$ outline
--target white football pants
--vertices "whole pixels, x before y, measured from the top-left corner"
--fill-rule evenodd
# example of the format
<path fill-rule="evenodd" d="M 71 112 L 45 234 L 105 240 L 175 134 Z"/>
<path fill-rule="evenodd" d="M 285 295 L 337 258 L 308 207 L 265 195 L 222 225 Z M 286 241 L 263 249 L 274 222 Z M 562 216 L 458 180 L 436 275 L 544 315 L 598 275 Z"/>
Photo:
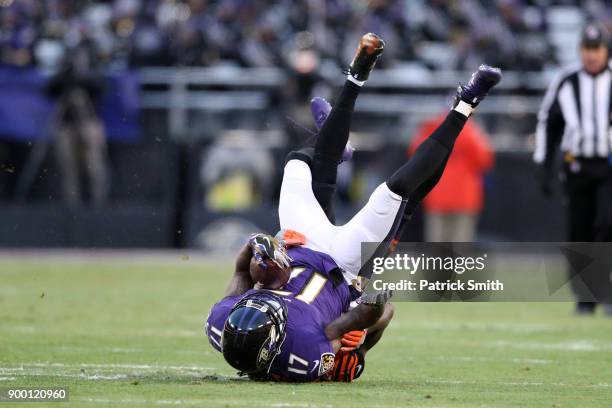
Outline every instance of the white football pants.
<path fill-rule="evenodd" d="M 368 202 L 346 225 L 336 226 L 331 223 L 316 199 L 312 189 L 312 176 L 308 164 L 300 160 L 290 160 L 285 166 L 279 202 L 279 216 L 281 229 L 290 229 L 306 235 L 306 248 L 328 254 L 344 272 L 344 276 L 349 284 L 355 279 L 362 265 L 361 256 L 361 242 L 380 242 L 384 240 L 393 226 L 402 202 L 402 197 L 392 192 L 385 183 L 380 184 L 370 197 Z"/>

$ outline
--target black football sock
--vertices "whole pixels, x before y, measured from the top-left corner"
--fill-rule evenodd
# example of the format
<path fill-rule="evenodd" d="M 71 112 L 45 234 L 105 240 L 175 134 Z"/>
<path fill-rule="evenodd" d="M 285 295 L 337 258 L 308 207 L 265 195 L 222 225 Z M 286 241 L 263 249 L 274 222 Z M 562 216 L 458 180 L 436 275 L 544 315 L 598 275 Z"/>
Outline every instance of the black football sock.
<path fill-rule="evenodd" d="M 313 192 L 318 202 L 332 224 L 335 224 L 335 213 L 333 204 L 336 188 L 336 184 L 325 183 L 314 181 L 312 183 Z"/>
<path fill-rule="evenodd" d="M 439 141 L 440 143 L 448 148 L 449 152 L 452 151 L 455 142 L 468 119 L 466 116 L 454 110 L 451 110 L 445 119 L 433 132 L 430 137 Z"/>
<path fill-rule="evenodd" d="M 299 160 L 303 161 L 309 165 L 309 167 L 312 167 L 312 163 L 314 152 L 314 148 L 310 147 L 305 147 L 298 150 L 292 151 L 288 154 L 286 158 L 286 162 L 289 162 L 291 160 Z"/>
<path fill-rule="evenodd" d="M 320 131 L 316 142 L 313 163 L 313 181 L 331 184 L 336 182 L 337 170 L 337 165 L 340 163 L 343 151 L 348 141 L 352 115 L 354 110 L 355 103 L 360 91 L 361 87 L 348 80 L 347 79 L 337 101 Z"/>
<path fill-rule="evenodd" d="M 387 184 L 391 191 L 405 198 L 409 198 L 417 193 L 422 198 L 433 188 L 441 176 L 455 142 L 467 120 L 466 116 L 453 110 L 449 113 L 444 121 L 418 148 L 412 158 L 399 169 L 387 180 Z M 422 189 L 418 188 L 423 185 Z"/>

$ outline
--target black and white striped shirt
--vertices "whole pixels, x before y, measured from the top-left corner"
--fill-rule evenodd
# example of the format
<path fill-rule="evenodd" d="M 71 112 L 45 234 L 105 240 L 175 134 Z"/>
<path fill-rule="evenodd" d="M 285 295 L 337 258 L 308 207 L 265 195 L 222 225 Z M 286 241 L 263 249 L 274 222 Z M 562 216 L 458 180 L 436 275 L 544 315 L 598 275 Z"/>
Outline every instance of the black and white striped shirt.
<path fill-rule="evenodd" d="M 612 89 L 612 71 L 609 66 L 600 74 L 593 76 L 585 72 L 579 64 L 567 68 L 561 71 L 552 82 L 546 93 L 539 112 L 534 157 L 536 163 L 552 163 L 556 148 L 560 143 L 561 151 L 574 157 L 587 158 L 608 158 L 612 153 L 612 140 L 611 125 L 612 103 L 611 93 Z"/>

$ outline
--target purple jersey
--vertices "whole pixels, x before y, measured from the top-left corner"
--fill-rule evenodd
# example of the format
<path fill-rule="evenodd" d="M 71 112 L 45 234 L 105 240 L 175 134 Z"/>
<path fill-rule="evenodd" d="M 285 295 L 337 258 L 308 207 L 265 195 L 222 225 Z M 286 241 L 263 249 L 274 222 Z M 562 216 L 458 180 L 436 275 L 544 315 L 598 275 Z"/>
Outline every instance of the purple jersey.
<path fill-rule="evenodd" d="M 283 296 L 288 310 L 287 315 L 286 336 L 281 348 L 281 352 L 274 360 L 270 372 L 274 377 L 288 381 L 313 381 L 333 368 L 334 351 L 324 332 L 325 327 L 347 310 L 352 299 L 348 286 L 342 277 L 333 272 L 339 268 L 328 255 L 301 247 L 296 247 L 288 251 L 289 256 L 293 259 L 291 277 L 285 286 L 272 292 Z M 221 351 L 221 336 L 225 322 L 233 305 L 243 297 L 255 291 L 250 290 L 243 295 L 226 297 L 213 306 L 206 323 L 206 332 L 211 344 L 216 350 Z"/>

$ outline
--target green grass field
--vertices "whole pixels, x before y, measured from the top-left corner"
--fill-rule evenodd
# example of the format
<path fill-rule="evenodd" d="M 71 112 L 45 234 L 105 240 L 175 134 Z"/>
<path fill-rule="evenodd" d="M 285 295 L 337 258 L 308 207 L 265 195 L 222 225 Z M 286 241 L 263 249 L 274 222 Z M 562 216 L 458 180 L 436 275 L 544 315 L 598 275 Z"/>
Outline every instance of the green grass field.
<path fill-rule="evenodd" d="M 353 384 L 318 383 L 297 385 L 248 382 L 237 378 L 234 372 L 208 344 L 201 327 L 210 305 L 220 297 L 230 272 L 229 264 L 206 263 L 177 255 L 153 259 L 122 257 L 111 261 L 96 257 L 85 260 L 66 260 L 37 257 L 0 259 L 0 386 L 64 386 L 70 389 L 70 403 L 48 403 L 52 406 L 88 406 L 95 407 L 187 405 L 209 407 L 447 407 L 612 407 L 612 320 L 603 316 L 574 318 L 571 303 L 397 304 L 395 318 L 378 347 L 369 354 L 363 377 Z M 46 405 L 18 403 L 18 407 Z M 0 402 L 0 408 L 13 405 Z"/>

